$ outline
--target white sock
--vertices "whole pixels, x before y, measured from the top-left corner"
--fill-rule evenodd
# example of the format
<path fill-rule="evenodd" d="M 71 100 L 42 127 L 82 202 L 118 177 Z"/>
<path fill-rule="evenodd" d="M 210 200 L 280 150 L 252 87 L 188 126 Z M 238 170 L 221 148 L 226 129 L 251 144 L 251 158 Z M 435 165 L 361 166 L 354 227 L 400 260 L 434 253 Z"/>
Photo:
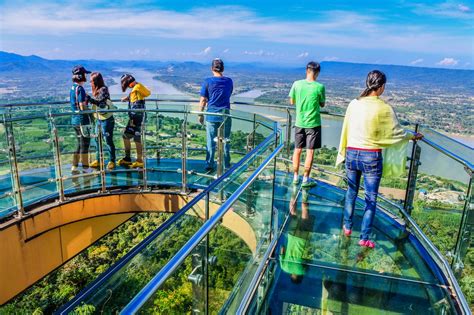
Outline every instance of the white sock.
<path fill-rule="evenodd" d="M 307 182 L 308 181 L 308 177 L 304 176 L 303 178 L 303 182 Z"/>
<path fill-rule="evenodd" d="M 297 181 L 299 178 L 298 174 L 296 172 L 294 175 L 294 181 Z"/>

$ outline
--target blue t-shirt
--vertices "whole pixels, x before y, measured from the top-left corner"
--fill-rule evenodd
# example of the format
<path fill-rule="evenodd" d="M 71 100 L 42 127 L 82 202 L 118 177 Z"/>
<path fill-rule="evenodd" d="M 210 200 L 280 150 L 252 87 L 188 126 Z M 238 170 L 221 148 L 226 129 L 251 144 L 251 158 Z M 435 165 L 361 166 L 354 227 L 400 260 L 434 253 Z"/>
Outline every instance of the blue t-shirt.
<path fill-rule="evenodd" d="M 230 108 L 230 98 L 233 91 L 233 82 L 231 78 L 225 77 L 211 77 L 206 79 L 202 85 L 201 89 L 200 96 L 208 98 L 207 112 L 212 113 L 218 113 L 227 112 Z M 212 116 L 208 115 L 210 116 L 206 116 L 206 120 L 210 122 L 220 122 L 224 119 L 220 116 Z"/>
<path fill-rule="evenodd" d="M 76 83 L 74 83 L 70 90 L 70 98 L 71 110 L 74 111 L 80 111 L 78 104 L 86 101 L 86 93 L 84 88 Z M 86 125 L 90 124 L 89 114 L 76 114 L 71 116 L 71 124 L 74 125 Z M 76 98 L 76 94 L 77 96 L 77 101 Z"/>

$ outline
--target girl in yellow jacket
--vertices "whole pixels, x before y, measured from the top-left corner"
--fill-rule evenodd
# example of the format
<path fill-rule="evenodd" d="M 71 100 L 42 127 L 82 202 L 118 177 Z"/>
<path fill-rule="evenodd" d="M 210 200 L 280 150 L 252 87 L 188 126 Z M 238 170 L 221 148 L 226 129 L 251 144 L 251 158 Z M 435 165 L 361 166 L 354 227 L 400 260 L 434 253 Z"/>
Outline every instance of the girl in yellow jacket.
<path fill-rule="evenodd" d="M 145 115 L 143 111 L 137 112 L 129 111 L 129 119 L 127 125 L 124 130 L 122 135 L 124 143 L 125 157 L 119 160 L 118 164 L 122 166 L 128 166 L 132 168 L 143 168 L 143 147 L 141 141 L 141 128 Z M 121 78 L 121 83 L 122 91 L 124 92 L 129 88 L 133 89 L 128 96 L 121 98 L 123 102 L 128 101 L 128 106 L 129 110 L 138 109 L 140 110 L 145 109 L 145 98 L 151 95 L 151 93 L 149 89 L 136 81 L 134 77 L 130 74 L 124 74 Z M 130 154 L 131 148 L 131 139 L 133 138 L 136 146 L 137 156 L 136 161 L 132 163 Z"/>
<path fill-rule="evenodd" d="M 344 223 L 343 227 L 344 233 L 348 238 L 352 231 L 354 209 L 362 175 L 364 176 L 365 196 L 366 205 L 363 214 L 359 245 L 365 247 L 373 248 L 376 244 L 369 239 L 376 208 L 376 203 L 380 181 L 384 170 L 382 154 L 382 148 L 386 152 L 394 149 L 401 144 L 406 144 L 408 140 L 415 140 L 423 138 L 421 134 L 412 134 L 404 130 L 400 125 L 392 107 L 378 97 L 385 91 L 386 75 L 377 70 L 369 72 L 366 81 L 366 88 L 358 99 L 352 100 L 347 109 L 342 129 L 338 156 L 335 164 L 339 164 L 345 161 L 345 165 L 348 182 L 348 187 L 345 199 L 344 214 Z M 406 154 L 406 150 L 401 150 L 402 154 L 400 161 Z"/>

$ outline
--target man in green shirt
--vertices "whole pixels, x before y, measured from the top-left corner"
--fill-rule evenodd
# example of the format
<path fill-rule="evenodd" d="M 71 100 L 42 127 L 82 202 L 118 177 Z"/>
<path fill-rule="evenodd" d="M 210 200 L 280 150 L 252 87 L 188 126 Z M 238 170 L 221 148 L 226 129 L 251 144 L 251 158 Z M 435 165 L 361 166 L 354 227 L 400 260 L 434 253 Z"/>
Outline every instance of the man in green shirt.
<path fill-rule="evenodd" d="M 320 71 L 320 67 L 319 63 L 311 61 L 306 65 L 306 79 L 300 80 L 294 82 L 290 91 L 289 96 L 291 104 L 296 106 L 295 143 L 295 148 L 293 157 L 294 178 L 292 183 L 297 184 L 299 181 L 298 171 L 299 172 L 300 159 L 303 148 L 306 148 L 306 158 L 304 166 L 304 173 L 302 187 L 309 187 L 314 186 L 315 182 L 309 182 L 309 177 L 313 161 L 314 149 L 321 148 L 321 125 L 320 108 L 325 106 L 325 86 L 316 81 Z"/>
<path fill-rule="evenodd" d="M 296 284 L 301 282 L 305 273 L 304 255 L 307 250 L 306 246 L 310 237 L 310 234 L 313 230 L 314 220 L 314 216 L 309 214 L 309 205 L 304 197 L 301 204 L 301 213 L 299 214 L 297 209 L 296 194 L 292 194 L 290 201 L 290 215 L 287 227 L 283 237 L 286 238 L 286 243 L 283 242 L 280 248 L 280 253 L 279 258 L 280 268 L 286 273 L 290 274 L 291 281 Z"/>

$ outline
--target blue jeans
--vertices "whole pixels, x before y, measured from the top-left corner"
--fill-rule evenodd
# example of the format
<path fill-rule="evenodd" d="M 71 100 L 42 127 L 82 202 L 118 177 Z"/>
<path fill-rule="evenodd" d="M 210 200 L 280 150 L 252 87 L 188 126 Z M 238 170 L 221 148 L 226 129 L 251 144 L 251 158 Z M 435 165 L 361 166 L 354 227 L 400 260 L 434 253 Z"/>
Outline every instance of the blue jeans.
<path fill-rule="evenodd" d="M 365 202 L 365 208 L 362 220 L 361 233 L 360 239 L 368 240 L 370 235 L 374 217 L 375 216 L 377 195 L 382 173 L 382 152 L 375 152 L 347 149 L 345 164 L 348 182 L 348 188 L 346 193 L 344 211 L 344 224 L 347 229 L 352 229 L 354 209 L 357 196 L 360 184 L 361 175 L 364 175 Z"/>
<path fill-rule="evenodd" d="M 223 122 L 212 122 L 206 121 L 207 144 L 206 147 L 206 168 L 215 168 L 214 158 L 216 149 L 216 141 L 218 129 Z M 231 119 L 232 118 L 228 117 L 225 122 L 224 127 L 224 136 L 225 140 L 224 145 L 224 168 L 230 168 L 230 144 L 231 124 Z"/>
<path fill-rule="evenodd" d="M 113 140 L 113 134 L 115 123 L 114 117 L 113 116 L 105 120 L 96 120 L 96 131 L 97 135 L 100 127 L 103 138 L 103 151 L 107 150 L 109 154 L 109 161 L 114 162 L 114 164 L 116 159 L 115 150 L 115 146 Z M 96 138 L 97 145 L 97 149 L 96 158 L 99 161 L 100 154 L 99 149 L 98 138 Z"/>

